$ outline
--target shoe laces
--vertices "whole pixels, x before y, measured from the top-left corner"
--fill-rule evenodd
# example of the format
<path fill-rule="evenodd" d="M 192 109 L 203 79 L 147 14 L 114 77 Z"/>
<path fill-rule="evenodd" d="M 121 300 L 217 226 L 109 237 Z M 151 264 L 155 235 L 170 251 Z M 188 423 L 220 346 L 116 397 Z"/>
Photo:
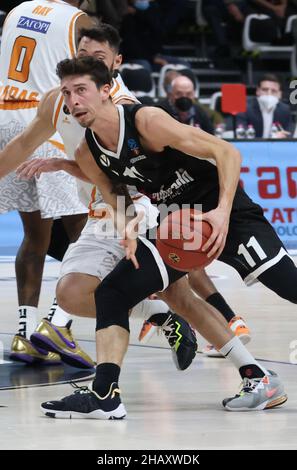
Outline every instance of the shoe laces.
<path fill-rule="evenodd" d="M 263 386 L 262 382 L 262 378 L 256 378 L 250 379 L 246 377 L 245 377 L 241 383 L 240 388 L 239 396 L 241 396 L 245 394 L 246 393 L 254 393 L 258 387 L 259 387 L 263 388 L 264 388 L 264 384 Z M 262 385 L 262 387 L 261 387 L 261 383 Z"/>
<path fill-rule="evenodd" d="M 158 327 L 158 333 L 159 335 L 162 331 L 164 333 L 171 347 L 174 347 L 176 342 L 178 338 L 176 331 L 174 319 L 173 320 L 172 315 L 169 315 L 169 316 L 166 320 L 162 325 Z"/>
<path fill-rule="evenodd" d="M 73 381 L 70 381 L 70 385 L 75 389 L 74 393 L 81 394 L 93 393 L 92 392 L 88 386 L 82 386 L 76 385 L 78 384 Z"/>

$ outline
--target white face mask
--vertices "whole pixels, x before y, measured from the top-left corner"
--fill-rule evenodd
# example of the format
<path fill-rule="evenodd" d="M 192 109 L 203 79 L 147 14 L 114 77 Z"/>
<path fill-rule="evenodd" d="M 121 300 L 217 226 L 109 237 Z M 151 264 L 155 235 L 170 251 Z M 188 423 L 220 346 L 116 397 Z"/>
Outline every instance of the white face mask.
<path fill-rule="evenodd" d="M 258 99 L 259 103 L 268 111 L 275 109 L 279 101 L 279 98 L 273 95 L 262 95 L 258 97 Z"/>

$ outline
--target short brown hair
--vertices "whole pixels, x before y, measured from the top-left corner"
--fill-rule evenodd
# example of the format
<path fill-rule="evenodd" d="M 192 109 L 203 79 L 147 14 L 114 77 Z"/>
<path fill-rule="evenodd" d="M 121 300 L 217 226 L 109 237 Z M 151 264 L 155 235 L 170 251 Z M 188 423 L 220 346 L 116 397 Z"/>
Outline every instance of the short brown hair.
<path fill-rule="evenodd" d="M 106 84 L 111 84 L 112 78 L 111 74 L 106 65 L 101 61 L 89 56 L 85 56 L 83 57 L 70 59 L 66 59 L 58 63 L 57 67 L 56 72 L 60 80 L 68 76 L 75 75 L 75 76 L 88 75 L 95 83 L 98 88 Z"/>
<path fill-rule="evenodd" d="M 260 87 L 262 82 L 265 81 L 269 81 L 274 82 L 279 84 L 280 88 L 282 88 L 282 83 L 279 77 L 278 78 L 275 74 L 271 74 L 269 73 L 260 77 L 260 79 L 258 81 L 257 86 Z"/>
<path fill-rule="evenodd" d="M 90 28 L 84 28 L 80 30 L 80 34 L 78 44 L 84 36 L 92 40 L 94 40 L 100 43 L 107 43 L 114 51 L 118 53 L 119 51 L 121 40 L 120 36 L 118 32 L 112 25 L 104 23 L 100 23 L 100 25 L 96 27 Z"/>

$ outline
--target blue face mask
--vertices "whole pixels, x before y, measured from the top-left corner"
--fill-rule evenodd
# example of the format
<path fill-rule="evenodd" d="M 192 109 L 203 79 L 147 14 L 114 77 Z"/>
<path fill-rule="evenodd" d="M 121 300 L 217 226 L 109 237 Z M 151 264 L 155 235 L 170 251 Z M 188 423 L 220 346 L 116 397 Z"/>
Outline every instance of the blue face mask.
<path fill-rule="evenodd" d="M 134 3 L 134 7 L 139 10 L 147 10 L 149 7 L 150 2 L 147 0 L 136 0 Z"/>

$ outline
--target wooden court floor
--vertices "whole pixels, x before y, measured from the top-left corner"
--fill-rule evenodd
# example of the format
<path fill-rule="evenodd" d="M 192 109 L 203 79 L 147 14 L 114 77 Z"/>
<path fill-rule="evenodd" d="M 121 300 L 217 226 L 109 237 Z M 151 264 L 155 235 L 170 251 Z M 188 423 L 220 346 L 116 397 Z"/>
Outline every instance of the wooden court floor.
<path fill-rule="evenodd" d="M 297 307 L 279 298 L 260 285 L 246 288 L 236 273 L 230 268 L 220 263 L 214 263 L 208 269 L 220 291 L 234 308 L 237 314 L 243 315 L 252 331 L 252 341 L 248 347 L 259 358 L 263 359 L 266 367 L 274 370 L 282 377 L 289 399 L 283 407 L 265 412 L 235 413 L 226 412 L 220 404 L 223 398 L 233 395 L 239 388 L 240 378 L 236 370 L 224 359 L 209 359 L 198 353 L 191 367 L 187 371 L 181 372 L 175 369 L 166 341 L 163 337 L 155 337 L 148 346 L 141 346 L 136 339 L 142 322 L 140 318 L 133 319 L 131 325 L 131 342 L 122 372 L 121 381 L 122 397 L 128 413 L 125 421 L 70 420 L 55 420 L 44 417 L 39 410 L 40 402 L 56 399 L 73 392 L 68 380 L 87 380 L 81 384 L 88 384 L 90 374 L 69 367 L 35 368 L 8 362 L 6 353 L 0 361 L 0 449 L 198 449 L 297 449 L 297 366 L 289 361 L 297 359 Z M 11 259 L 2 258 L 0 264 L 1 311 L 0 324 L 0 350 L 8 351 L 17 323 L 16 309 L 17 305 L 13 263 Z M 59 264 L 55 262 L 48 262 L 46 266 L 40 304 L 40 316 L 45 316 L 52 301 Z M 73 324 L 74 333 L 86 351 L 94 356 L 94 321 L 75 318 Z M 199 338 L 200 349 L 206 342 Z"/>

